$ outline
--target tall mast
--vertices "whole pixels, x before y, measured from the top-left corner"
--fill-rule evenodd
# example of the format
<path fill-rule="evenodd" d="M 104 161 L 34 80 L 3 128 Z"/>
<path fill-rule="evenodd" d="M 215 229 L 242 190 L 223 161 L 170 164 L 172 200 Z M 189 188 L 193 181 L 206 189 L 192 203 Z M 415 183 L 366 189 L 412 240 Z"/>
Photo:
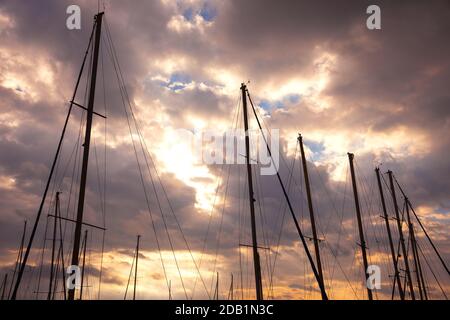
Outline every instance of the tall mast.
<path fill-rule="evenodd" d="M 396 255 L 392 238 L 392 235 L 389 222 L 389 218 L 387 212 L 385 200 L 381 180 L 380 171 L 379 167 L 375 168 L 378 185 L 382 206 L 383 212 L 383 216 L 385 221 L 388 237 L 391 254 L 392 259 L 394 268 L 394 276 L 396 280 L 401 300 L 404 300 L 404 292 L 401 283 L 400 275 L 398 269 L 398 260 Z"/>
<path fill-rule="evenodd" d="M 134 281 L 134 287 L 133 296 L 133 300 L 135 300 L 136 296 L 137 277 L 138 267 L 139 248 L 140 240 L 140 235 L 137 236 L 136 254 L 135 274 Z"/>
<path fill-rule="evenodd" d="M 353 162 L 354 158 L 354 154 L 348 153 L 351 175 L 353 189 L 355 205 L 358 225 L 361 249 L 362 253 L 363 262 L 366 285 L 367 286 L 367 281 L 368 276 L 369 276 L 367 272 L 368 268 L 368 263 L 366 249 L 366 244 L 364 236 L 363 226 L 362 222 L 361 213 L 358 194 L 356 181 L 354 167 Z M 373 300 L 372 291 L 367 287 L 368 295 L 369 300 Z"/>
<path fill-rule="evenodd" d="M 56 276 L 59 272 L 60 268 L 60 264 L 59 263 L 60 259 L 59 259 L 61 255 L 61 248 L 59 248 L 56 258 L 56 262 L 55 277 L 53 282 L 53 286 L 51 300 L 55 300 L 55 297 L 58 286 L 58 279 Z"/>
<path fill-rule="evenodd" d="M 422 269 L 419 252 L 417 242 L 415 238 L 415 233 L 414 236 L 414 244 L 416 252 L 417 258 L 418 270 L 419 274 L 422 284 L 422 288 L 425 300 L 428 300 L 427 288 L 422 270 Z M 409 206 L 408 211 L 410 207 L 413 212 L 414 214 L 414 210 L 411 205 L 408 198 L 406 197 L 405 196 L 406 201 L 406 205 Z"/>
<path fill-rule="evenodd" d="M 63 237 L 61 217 L 60 206 L 59 201 L 58 203 L 58 210 L 57 212 L 58 216 L 55 215 L 55 219 L 57 219 L 59 223 L 59 229 L 60 249 L 60 256 L 62 268 L 61 271 L 62 271 L 63 287 L 63 292 L 64 300 L 67 300 L 66 279 L 66 273 L 64 259 L 64 248 L 63 244 L 64 240 Z"/>
<path fill-rule="evenodd" d="M 244 129 L 245 131 L 246 162 L 248 182 L 249 197 L 249 201 L 251 218 L 252 240 L 253 255 L 254 265 L 255 279 L 256 297 L 257 300 L 263 300 L 262 279 L 261 274 L 260 259 L 258 251 L 256 228 L 255 216 L 253 184 L 252 179 L 252 173 L 250 161 L 250 147 L 248 127 L 247 100 L 246 85 L 242 83 L 241 87 L 243 106 Z"/>
<path fill-rule="evenodd" d="M 450 276 L 450 272 L 447 266 L 438 250 L 419 218 L 414 209 L 414 208 L 408 198 L 407 203 L 412 211 L 418 223 L 425 235 L 436 254 L 445 270 Z M 400 185 L 396 179 L 395 179 L 398 187 L 404 197 L 407 198 L 406 194 L 405 193 Z"/>
<path fill-rule="evenodd" d="M 315 278 L 318 284 L 321 291 L 322 297 L 325 297 L 324 300 L 328 300 L 325 288 L 320 280 L 319 274 L 316 267 L 302 231 L 293 209 L 290 199 L 282 180 L 279 172 L 276 169 L 276 175 L 283 193 L 284 197 L 286 201 L 297 231 L 308 259 Z M 271 159 L 273 164 L 277 167 L 274 162 L 272 157 L 272 153 L 265 136 L 262 130 L 262 127 L 253 104 L 252 100 L 248 91 L 247 92 L 248 96 L 256 121 L 264 139 L 267 151 Z"/>
<path fill-rule="evenodd" d="M 412 279 L 410 271 L 408 259 L 406 247 L 402 229 L 402 223 L 400 218 L 398 204 L 397 202 L 395 188 L 393 180 L 393 173 L 389 169 L 388 174 L 390 183 L 391 193 L 393 201 L 399 235 L 400 241 L 405 267 L 409 289 L 411 296 L 412 300 L 415 300 L 414 290 L 413 288 Z"/>
<path fill-rule="evenodd" d="M 55 201 L 55 212 L 54 221 L 53 232 L 52 243 L 51 260 L 50 271 L 49 288 L 48 293 L 47 300 L 50 300 L 52 296 L 52 291 L 54 272 L 54 263 L 55 253 L 56 235 L 59 206 L 59 196 L 60 192 L 56 192 Z"/>
<path fill-rule="evenodd" d="M 18 269 L 19 267 L 19 272 L 18 276 L 19 278 L 21 263 L 22 265 L 23 251 L 24 245 L 26 232 L 27 224 L 27 220 L 25 220 L 24 223 L 23 231 L 19 248 L 16 262 L 14 270 L 12 277 L 10 288 L 8 292 L 8 297 L 11 296 L 11 291 L 13 287 L 14 283 L 15 276 Z"/>
<path fill-rule="evenodd" d="M 169 291 L 168 289 L 169 293 L 169 300 L 172 300 L 171 287 L 171 280 L 169 280 L 169 289 L 168 287 Z"/>
<path fill-rule="evenodd" d="M 8 274 L 6 273 L 5 273 L 2 286 L 2 291 L 1 295 L 0 300 L 4 300 L 5 296 L 6 289 L 7 283 L 7 278 Z"/>
<path fill-rule="evenodd" d="M 423 291 L 425 284 L 422 285 L 419 269 L 419 259 L 416 242 L 413 224 L 410 218 L 410 213 L 408 203 L 408 198 L 405 198 L 406 212 L 408 224 L 408 228 L 411 241 L 411 245 L 413 254 L 413 258 L 416 275 L 417 282 L 419 291 L 420 299 L 424 301 L 424 293 Z"/>
<path fill-rule="evenodd" d="M 234 280 L 233 273 L 231 273 L 231 278 L 230 287 L 228 295 L 228 300 L 234 300 Z"/>
<path fill-rule="evenodd" d="M 215 300 L 219 300 L 219 272 L 217 272 L 216 279 L 215 293 L 214 296 Z"/>
<path fill-rule="evenodd" d="M 82 300 L 83 291 L 84 283 L 85 265 L 86 252 L 87 242 L 87 238 L 88 230 L 85 230 L 83 242 L 83 251 L 82 266 L 81 281 L 80 294 L 80 298 L 78 299 Z"/>
<path fill-rule="evenodd" d="M 422 283 L 422 288 L 425 300 L 428 300 L 427 288 L 422 270 L 421 262 L 420 259 L 419 252 L 416 240 L 414 238 L 416 251 L 417 256 L 418 268 L 419 275 Z"/>
<path fill-rule="evenodd" d="M 86 49 L 80 69 L 78 75 L 75 87 L 64 124 L 57 148 L 51 167 L 47 181 L 37 214 L 31 232 L 25 253 L 23 260 L 19 269 L 17 279 L 14 285 L 14 290 L 10 300 L 14 300 L 16 299 L 19 288 L 23 274 L 31 249 L 38 226 L 44 205 L 46 198 L 55 169 L 61 149 L 68 123 L 74 103 L 73 101 L 76 96 L 84 68 L 87 57 L 90 49 L 95 28 L 95 24 L 92 30 L 87 49 Z"/>
<path fill-rule="evenodd" d="M 300 147 L 302 162 L 303 172 L 307 194 L 307 198 L 308 202 L 310 217 L 311 226 L 315 251 L 316 260 L 317 268 L 322 287 L 324 287 L 324 280 L 321 261 L 319 245 L 319 240 L 317 234 L 316 226 L 311 193 L 309 177 L 307 169 L 307 164 L 304 149 L 302 135 L 298 134 L 298 139 Z M 324 291 L 321 291 L 322 299 L 326 299 L 326 296 L 324 295 Z"/>
<path fill-rule="evenodd" d="M 81 233 L 83 218 L 85 194 L 89 156 L 89 152 L 91 132 L 94 109 L 95 92 L 97 71 L 99 50 L 101 35 L 101 29 L 103 13 L 99 13 L 95 16 L 96 21 L 95 38 L 92 69 L 91 73 L 89 97 L 87 109 L 87 115 L 84 146 L 81 177 L 78 203 L 77 216 L 74 237 L 71 266 L 78 266 L 79 260 L 79 253 Z M 68 300 L 74 300 L 75 288 L 69 289 Z"/>

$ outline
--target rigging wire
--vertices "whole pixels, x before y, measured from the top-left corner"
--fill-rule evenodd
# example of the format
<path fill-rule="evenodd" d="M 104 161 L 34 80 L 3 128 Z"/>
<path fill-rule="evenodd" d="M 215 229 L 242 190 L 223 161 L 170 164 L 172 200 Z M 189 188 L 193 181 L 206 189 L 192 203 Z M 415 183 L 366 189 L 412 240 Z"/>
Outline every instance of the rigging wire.
<path fill-rule="evenodd" d="M 130 282 L 134 268 L 134 265 L 137 254 L 136 249 L 133 256 L 132 262 L 128 279 L 124 296 L 124 300 L 126 300 L 127 296 L 127 294 Z"/>
<path fill-rule="evenodd" d="M 102 79 L 104 110 L 104 146 L 104 161 L 103 184 L 103 209 L 102 216 L 103 228 L 106 229 L 106 189 L 107 185 L 106 181 L 107 171 L 107 119 L 108 111 L 106 95 L 105 80 L 104 57 L 104 49 L 101 45 L 101 61 Z M 103 264 L 105 245 L 106 230 L 103 230 L 102 235 L 101 249 L 100 266 L 99 273 L 98 294 L 97 299 L 100 300 L 101 294 L 101 289 L 103 270 Z M 104 8 L 104 2 L 103 5 Z"/>
<path fill-rule="evenodd" d="M 328 197 L 331 201 L 334 211 L 333 211 L 338 218 L 339 216 L 338 211 L 336 207 L 335 203 L 329 192 L 328 188 L 325 187 L 325 184 L 316 166 L 313 166 L 319 177 L 319 179 L 324 187 L 325 190 Z M 254 113 L 258 114 L 264 127 L 268 133 L 268 137 L 270 138 L 270 131 L 266 122 L 259 112 L 258 108 L 253 108 Z M 352 291 L 354 291 L 352 286 L 346 274 L 340 263 L 338 261 L 338 265 L 344 275 L 345 278 L 349 285 L 352 289 Z M 331 246 L 327 246 L 332 254 L 335 260 L 337 260 L 337 255 L 334 251 Z M 283 153 L 280 153 L 281 158 L 286 167 L 289 167 L 286 160 L 285 159 Z M 324 233 L 319 228 L 319 231 L 324 239 L 325 245 L 327 245 L 326 237 Z M 300 186 L 299 185 L 296 180 L 294 176 L 293 178 L 293 182 L 296 187 Z"/>
<path fill-rule="evenodd" d="M 259 113 L 257 108 L 254 107 L 250 97 L 249 92 L 248 94 L 252 107 L 254 113 L 258 122 L 259 122 L 259 119 L 257 114 Z M 264 117 L 262 117 L 262 122 L 265 127 L 267 132 L 269 132 L 269 138 L 270 136 L 270 131 L 266 128 L 268 128 L 267 125 L 264 120 Z M 287 167 L 287 164 L 283 154 L 281 154 L 281 158 Z M 297 187 L 298 185 L 296 181 L 294 177 L 293 179 L 294 183 Z M 267 141 L 266 138 L 263 133 L 263 137 L 265 140 L 267 145 Z M 333 206 L 335 209 L 334 203 L 333 201 Z M 312 265 L 314 265 L 313 263 Z M 261 129 L 261 126 L 260 127 Z M 331 250 L 331 247 L 330 248 Z M 308 256 L 309 258 L 309 255 Z M 342 270 L 343 272 L 343 269 Z M 351 284 L 350 285 L 351 287 Z"/>
<path fill-rule="evenodd" d="M 188 243 L 185 237 L 178 220 L 173 210 L 173 208 L 168 198 L 163 184 L 156 169 L 156 166 L 149 152 L 139 126 L 138 122 L 135 117 L 132 105 L 130 102 L 124 83 L 123 77 L 114 47 L 114 45 L 110 36 L 108 24 L 106 22 L 107 34 L 109 36 L 111 51 L 116 61 L 116 72 L 118 69 L 118 76 L 121 80 L 122 84 L 123 93 L 128 103 L 130 109 L 131 115 L 134 121 L 136 131 L 139 137 L 142 150 L 149 172 L 152 183 L 154 187 L 155 195 L 157 199 L 159 206 L 159 199 L 153 179 L 147 157 L 147 154 L 150 158 L 155 168 L 155 171 L 162 187 L 172 213 L 178 226 L 189 252 L 192 259 L 195 265 L 197 266 Z M 161 207 L 160 209 L 162 218 L 166 229 L 166 233 L 171 247 L 175 262 L 177 266 L 178 271 L 185 293 L 187 299 L 187 293 L 184 286 L 183 281 L 174 249 L 171 242 L 170 234 L 167 229 L 167 226 L 165 220 L 165 216 Z M 201 274 L 197 268 L 199 274 L 201 279 Z M 145 150 L 148 150 L 146 155 Z"/>
<path fill-rule="evenodd" d="M 433 277 L 438 285 L 438 286 L 446 300 L 448 300 L 448 298 L 436 275 L 431 266 L 426 256 L 422 250 L 422 249 L 418 242 L 417 245 L 417 246 L 425 261 L 427 266 L 431 273 L 432 273 Z"/>
<path fill-rule="evenodd" d="M 147 209 L 150 215 L 151 221 L 151 225 L 154 233 L 157 246 L 167 287 L 169 288 L 169 285 L 166 268 L 162 254 L 161 250 L 161 246 L 157 235 L 154 217 L 153 218 L 153 213 L 150 207 L 150 200 L 149 200 L 141 167 L 135 143 L 132 132 L 130 120 L 128 114 L 126 110 L 126 106 L 125 99 L 122 86 L 122 82 L 117 69 L 116 62 L 115 58 L 113 54 L 113 50 L 109 36 L 107 24 L 105 19 L 106 32 L 106 36 L 109 46 L 109 54 L 115 70 L 118 83 L 122 100 L 123 107 L 126 117 L 131 139 L 136 160 L 139 172 L 140 178 L 144 193 L 145 200 L 147 205 Z"/>
<path fill-rule="evenodd" d="M 206 229 L 205 235 L 202 242 L 203 242 L 200 256 L 198 269 L 200 269 L 202 264 L 204 255 L 207 249 L 207 241 L 212 223 L 213 214 L 215 207 L 220 185 L 223 178 L 225 162 L 221 164 L 220 171 L 219 175 L 217 179 L 217 184 L 215 189 L 215 193 L 213 198 L 213 202 L 210 210 L 207 228 Z M 238 115 L 240 103 L 239 95 L 237 99 L 235 113 L 233 113 L 233 118 L 232 122 L 234 123 L 235 116 L 238 119 Z M 192 292 L 192 296 L 191 299 L 194 297 L 196 286 L 198 280 L 198 276 L 196 275 Z M 209 291 L 206 287 L 206 285 L 203 281 L 204 288 L 210 300 L 211 296 Z M 237 119 L 236 122 L 237 124 Z"/>
<path fill-rule="evenodd" d="M 286 212 L 287 212 L 287 204 L 285 203 L 282 217 L 281 222 L 280 230 L 278 234 L 276 247 L 274 256 L 274 260 L 272 266 L 270 274 L 270 282 L 269 286 L 271 289 L 272 295 L 273 293 L 273 274 L 274 276 L 276 262 L 279 254 L 279 250 L 282 232 L 284 224 Z M 290 175 L 288 179 L 288 192 L 289 192 L 291 185 L 293 173 L 293 169 L 295 164 L 296 159 L 296 156 L 293 157 L 292 164 L 290 172 Z M 298 152 L 298 148 L 296 146 L 295 156 Z M 282 202 L 280 202 L 280 210 L 277 211 L 280 213 L 281 209 Z"/>
<path fill-rule="evenodd" d="M 325 299 L 326 295 L 324 285 L 321 281 L 316 268 L 310 252 L 303 234 L 301 230 L 294 212 L 284 185 L 281 179 L 279 172 L 277 170 L 276 174 L 284 195 L 289 206 L 290 212 L 296 226 L 297 231 L 303 245 L 304 250 L 306 254 L 312 270 L 317 281 L 318 286 L 319 286 Z M 262 127 L 260 123 L 248 90 L 247 91 L 247 95 L 249 98 L 250 103 L 252 107 L 254 115 L 258 123 L 258 127 L 260 128 L 261 133 L 266 145 L 268 153 L 269 153 L 272 163 L 276 166 L 273 160 L 270 149 L 268 145 L 266 137 L 262 131 Z"/>

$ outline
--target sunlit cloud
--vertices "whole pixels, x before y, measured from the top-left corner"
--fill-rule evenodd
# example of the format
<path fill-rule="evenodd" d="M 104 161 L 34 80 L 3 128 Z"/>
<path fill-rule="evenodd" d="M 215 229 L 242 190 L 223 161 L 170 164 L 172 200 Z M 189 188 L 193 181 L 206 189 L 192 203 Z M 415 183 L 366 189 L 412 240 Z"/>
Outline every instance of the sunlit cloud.
<path fill-rule="evenodd" d="M 95 117 L 91 139 L 97 151 L 107 154 L 106 180 L 107 244 L 103 259 L 104 274 L 101 298 L 123 299 L 131 268 L 135 234 L 143 234 L 137 290 L 139 299 L 168 299 L 168 279 L 174 297 L 184 299 L 185 293 L 174 258 L 178 258 L 188 297 L 196 286 L 195 298 L 208 298 L 192 259 L 198 263 L 209 291 L 219 271 L 221 297 L 227 297 L 231 273 L 235 276 L 235 297 L 255 298 L 251 255 L 247 247 L 240 247 L 237 227 L 244 227 L 243 236 L 248 234 L 248 193 L 243 192 L 245 177 L 237 166 L 231 166 L 229 195 L 223 194 L 228 184 L 221 166 L 206 164 L 193 145 L 193 137 L 209 130 L 224 132 L 233 128 L 233 117 L 239 104 L 241 83 L 247 84 L 258 113 L 269 127 L 280 131 L 282 157 L 290 164 L 294 156 L 299 160 L 297 134 L 303 134 L 319 228 L 330 225 L 324 238 L 325 281 L 332 299 L 366 299 L 360 253 L 354 233 L 356 226 L 352 198 L 343 189 L 349 178 L 347 152 L 354 152 L 362 177 L 373 177 L 373 166 L 391 169 L 406 186 L 419 216 L 444 255 L 448 257 L 449 190 L 448 167 L 448 87 L 449 71 L 447 39 L 418 18 L 424 10 L 423 4 L 415 4 L 405 12 L 403 4 L 390 4 L 394 16 L 407 15 L 393 30 L 383 29 L 381 34 L 369 33 L 360 22 L 361 13 L 351 6 L 330 18 L 325 15 L 318 25 L 309 17 L 326 13 L 320 6 L 309 4 L 313 10 L 306 17 L 300 1 L 280 5 L 268 2 L 256 10 L 257 1 L 231 1 L 226 3 L 198 0 L 176 1 L 163 0 L 133 4 L 111 1 L 106 10 L 107 22 L 118 53 L 125 84 L 140 130 L 129 129 L 112 66 L 105 51 L 97 82 L 96 111 L 108 115 L 106 120 Z M 69 31 L 58 23 L 64 19 L 50 19 L 36 3 L 3 2 L 0 6 L 0 145 L 1 269 L 9 271 L 14 264 L 23 220 L 34 220 L 88 36 L 90 26 L 79 31 Z M 258 199 L 270 221 L 266 231 L 270 240 L 281 234 L 279 250 L 275 253 L 275 243 L 271 242 L 270 260 L 278 255 L 271 289 L 266 252 L 261 250 L 265 296 L 276 299 L 320 299 L 320 293 L 294 228 L 287 219 L 282 231 L 272 220 L 279 217 L 284 204 L 277 183 L 259 182 L 263 199 Z M 145 166 L 140 142 L 151 157 L 151 173 L 159 173 L 192 251 L 188 251 L 174 221 L 169 221 L 168 232 L 174 235 L 174 253 L 167 244 L 159 211 L 154 213 L 162 249 L 158 251 L 141 187 L 133 143 L 137 146 L 140 165 Z M 85 217 L 91 222 L 99 221 L 96 154 L 91 150 Z M 90 249 L 90 277 L 86 297 L 96 299 L 101 255 L 100 245 L 94 242 Z M 74 107 L 63 147 L 63 160 L 78 139 L 81 110 Z M 369 232 L 371 262 L 386 265 L 390 254 L 378 248 Z M 215 228 L 204 241 L 209 220 L 218 228 L 222 204 L 225 209 L 222 235 Z M 438 3 L 429 8 L 436 17 L 432 24 L 439 26 L 447 22 Z M 300 209 L 303 190 L 291 189 L 296 214 L 308 212 Z M 38 268 L 42 242 L 36 241 L 29 265 Z M 390 298 L 388 272 L 383 271 L 383 289 L 377 298 Z M 89 2 L 83 2 L 83 21 L 88 21 L 94 13 Z M 67 202 L 71 177 L 67 175 L 60 187 Z M 86 86 L 84 73 L 77 100 L 83 104 Z M 407 21 L 418 21 L 421 32 L 412 34 Z M 340 238 L 337 258 L 327 250 Z M 309 222 L 302 217 L 305 234 L 310 234 Z M 418 227 L 417 236 L 422 244 L 427 239 Z M 332 205 L 338 213 L 342 205 L 343 220 L 333 214 Z M 42 239 L 45 223 L 41 222 L 37 235 Z M 232 220 L 241 212 L 244 225 Z M 296 182 L 300 184 L 302 179 L 296 166 Z M 167 280 L 161 264 L 161 255 L 166 265 Z M 146 170 L 143 183 L 152 183 Z M 380 215 L 377 208 L 363 214 Z M 245 260 L 243 271 L 239 265 L 239 255 Z M 250 109 L 251 128 L 257 128 Z M 381 229 L 381 220 L 369 226 Z M 433 255 L 431 248 L 423 246 L 427 255 Z M 326 182 L 318 185 L 318 172 Z M 104 111 L 103 88 L 108 105 Z M 264 240 L 258 225 L 258 236 L 262 244 Z M 61 7 L 49 7 L 53 15 Z M 242 271 L 244 288 L 239 288 Z M 157 205 L 150 196 L 151 209 Z M 44 210 L 53 210 L 49 202 Z M 384 21 L 394 23 L 387 15 Z"/>

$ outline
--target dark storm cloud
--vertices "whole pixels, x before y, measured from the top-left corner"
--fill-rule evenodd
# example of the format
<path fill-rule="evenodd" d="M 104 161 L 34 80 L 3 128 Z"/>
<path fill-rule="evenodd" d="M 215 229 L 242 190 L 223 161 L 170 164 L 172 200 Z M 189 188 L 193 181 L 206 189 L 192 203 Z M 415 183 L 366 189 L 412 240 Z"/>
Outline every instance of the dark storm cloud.
<path fill-rule="evenodd" d="M 165 126 L 190 128 L 189 117 L 193 115 L 213 125 L 215 120 L 229 121 L 240 84 L 235 82 L 236 96 L 223 95 L 214 90 L 228 86 L 211 76 L 210 70 L 236 72 L 236 78 L 243 81 L 250 79 L 252 96 L 257 103 L 266 100 L 265 84 L 275 91 L 293 78 L 313 79 L 322 53 L 333 54 L 337 59 L 328 69 L 328 83 L 317 99 L 332 97 L 331 107 L 317 112 L 302 92 L 288 92 L 301 96 L 278 109 L 270 110 L 270 125 L 288 132 L 301 131 L 307 140 L 309 132 L 319 130 L 324 139 L 336 133 L 343 133 L 352 140 L 357 136 L 373 137 L 407 127 L 410 138 L 405 144 L 414 145 L 416 134 L 424 136 L 428 150 L 397 159 L 393 156 L 399 152 L 385 145 L 383 152 L 375 154 L 354 144 L 349 151 L 355 152 L 362 174 L 373 179 L 373 163 L 383 162 L 383 170 L 393 169 L 415 206 L 434 206 L 448 215 L 450 208 L 448 194 L 450 189 L 449 168 L 449 111 L 450 45 L 447 39 L 450 29 L 450 9 L 447 1 L 423 2 L 415 1 L 379 2 L 382 12 L 382 31 L 368 31 L 365 27 L 367 1 L 253 1 L 208 2 L 215 12 L 206 28 L 196 27 L 194 19 L 205 4 L 201 1 L 192 3 L 151 1 L 125 2 L 107 2 L 107 23 L 112 34 L 131 101 L 150 117 L 141 120 L 152 132 L 156 143 Z M 10 17 L 14 24 L 3 33 L 0 53 L 10 60 L 0 67 L 0 80 L 10 71 L 28 76 L 29 87 L 8 88 L 0 85 L 0 116 L 10 117 L 4 121 L 0 117 L 0 177 L 15 178 L 12 190 L 1 185 L 0 257 L 11 257 L 11 251 L 16 249 L 24 217 L 32 223 L 53 155 L 81 60 L 86 45 L 97 3 L 82 1 L 82 31 L 70 31 L 65 28 L 65 9 L 70 1 L 23 2 L 17 1 L 0 1 L 0 14 Z M 107 226 L 107 250 L 122 250 L 132 254 L 136 234 L 143 234 L 143 250 L 157 250 L 132 146 L 120 142 L 114 147 L 108 147 Z M 333 181 L 330 174 L 335 164 L 309 164 L 316 208 L 320 227 L 327 240 L 323 250 L 330 260 L 332 255 L 327 246 L 340 256 L 341 265 L 351 265 L 355 251 L 356 235 L 348 224 L 354 221 L 354 208 L 348 182 Z M 201 251 L 208 221 L 195 207 L 195 190 L 170 173 L 160 173 L 166 191 L 191 248 Z M 105 50 L 105 89 L 107 93 L 109 138 L 120 138 L 128 134 L 122 106 L 122 100 L 108 55 Z M 237 187 L 228 189 L 229 206 L 224 212 L 219 255 L 236 262 L 238 207 L 246 199 Z M 270 241 L 276 243 L 285 207 L 281 192 L 273 177 L 262 177 L 260 182 Z M 288 211 L 280 244 L 288 249 L 280 253 L 279 274 L 292 274 L 292 264 L 305 259 Z M 102 225 L 95 167 L 90 167 L 85 220 Z M 301 177 L 298 173 L 289 192 L 305 233 L 311 235 Z M 159 184 L 157 188 L 177 250 L 187 249 Z M 170 249 L 157 203 L 147 176 L 151 207 L 163 249 Z M 51 85 L 37 81 L 30 65 L 35 58 L 39 65 L 43 60 L 56 77 Z M 80 113 L 77 109 L 63 154 L 67 161 L 77 137 Z M 207 244 L 208 253 L 213 254 L 218 240 L 221 215 L 216 215 L 213 221 Z M 181 89 L 175 92 L 160 78 L 173 79 L 175 74 L 186 75 Z M 381 250 L 375 246 L 380 226 L 367 236 L 373 254 Z M 235 187 L 242 181 L 241 173 L 231 170 L 229 185 Z M 105 268 L 105 282 L 118 285 L 121 281 L 109 275 L 115 270 Z M 281 166 L 282 179 L 288 182 L 287 166 L 291 164 L 292 156 L 286 157 L 287 164 Z M 180 17 L 183 24 L 178 31 L 168 27 L 173 18 Z M 97 101 L 103 111 L 103 83 L 98 83 Z M 437 241 L 448 257 L 448 238 Z M 164 124 L 150 116 L 166 114 L 170 120 Z M 164 60 L 170 58 L 176 67 L 170 70 L 164 69 Z M 68 191 L 71 176 L 68 172 L 62 186 Z M 76 100 L 83 104 L 84 82 Z M 9 118 L 20 119 L 20 127 L 10 125 Z M 23 99 L 33 91 L 40 93 L 36 99 Z M 210 170 L 218 177 L 219 167 L 211 165 Z M 64 209 L 68 200 L 66 191 L 62 196 Z M 294 283 L 293 288 L 306 289 L 304 284 Z M 98 140 L 101 164 L 103 147 Z M 444 229 L 449 226 L 445 221 L 437 223 Z M 310 145 L 324 143 L 310 139 Z M 188 9 L 192 9 L 193 16 L 186 17 Z M 41 221 L 40 238 L 45 227 Z M 251 241 L 247 233 L 242 241 Z M 226 192 L 223 184 L 219 193 Z M 16 55 L 22 59 L 11 61 Z"/>

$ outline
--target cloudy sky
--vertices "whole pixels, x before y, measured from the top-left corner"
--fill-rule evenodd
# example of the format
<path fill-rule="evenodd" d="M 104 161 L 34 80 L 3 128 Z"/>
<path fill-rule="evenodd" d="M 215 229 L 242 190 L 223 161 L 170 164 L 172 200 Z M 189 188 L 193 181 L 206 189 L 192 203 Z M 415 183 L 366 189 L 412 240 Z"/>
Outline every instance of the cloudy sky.
<path fill-rule="evenodd" d="M 106 227 L 103 260 L 101 255 L 103 231 L 88 227 L 87 261 L 84 298 L 98 299 L 99 274 L 102 269 L 101 298 L 123 299 L 131 267 L 138 233 L 142 235 L 139 262 L 137 298 L 146 299 L 167 299 L 170 291 L 174 298 L 207 298 L 214 294 L 216 275 L 219 271 L 219 297 L 227 298 L 233 274 L 234 297 L 254 298 L 254 281 L 251 251 L 245 245 L 251 242 L 245 167 L 241 165 L 209 165 L 196 161 L 191 145 L 179 137 L 180 129 L 192 131 L 214 129 L 220 132 L 242 126 L 242 109 L 239 103 L 240 83 L 246 82 L 261 118 L 269 128 L 280 130 L 280 172 L 305 235 L 311 236 L 297 141 L 299 131 L 304 137 L 324 262 L 325 282 L 330 298 L 366 299 L 348 165 L 347 152 L 354 152 L 370 261 L 382 269 L 382 286 L 376 297 L 391 298 L 392 270 L 373 168 L 381 165 L 381 171 L 393 170 L 446 262 L 450 260 L 449 224 L 450 204 L 450 96 L 448 88 L 450 81 L 450 5 L 448 1 L 415 1 L 377 2 L 381 9 L 381 30 L 368 30 L 366 25 L 368 1 L 264 1 L 164 0 L 124 2 L 110 0 L 99 5 L 105 12 L 97 82 L 96 111 L 107 115 L 107 120 L 95 116 L 85 209 L 85 222 Z M 0 1 L 0 276 L 12 277 L 24 221 L 28 223 L 27 236 L 33 224 L 92 27 L 98 1 Z M 265 297 L 280 299 L 305 299 L 321 297 L 275 176 L 260 176 L 255 169 L 257 221 Z M 61 215 L 70 218 L 74 216 L 80 165 L 84 113 L 74 108 L 51 188 L 35 239 L 19 297 L 45 297 L 48 290 L 51 237 L 55 191 L 61 191 Z M 424 257 L 422 262 L 431 298 L 441 299 L 449 293 L 450 281 L 419 228 L 415 229 Z M 81 30 L 68 30 L 66 8 L 73 3 L 81 7 Z M 73 239 L 71 222 L 63 224 L 66 266 Z M 119 87 L 112 57 L 111 38 L 125 86 Z M 75 101 L 86 104 L 86 76 L 84 72 Z M 389 216 L 394 216 L 392 202 L 386 188 Z M 56 298 L 61 298 L 59 279 Z M 441 291 L 431 271 L 435 272 Z"/>

